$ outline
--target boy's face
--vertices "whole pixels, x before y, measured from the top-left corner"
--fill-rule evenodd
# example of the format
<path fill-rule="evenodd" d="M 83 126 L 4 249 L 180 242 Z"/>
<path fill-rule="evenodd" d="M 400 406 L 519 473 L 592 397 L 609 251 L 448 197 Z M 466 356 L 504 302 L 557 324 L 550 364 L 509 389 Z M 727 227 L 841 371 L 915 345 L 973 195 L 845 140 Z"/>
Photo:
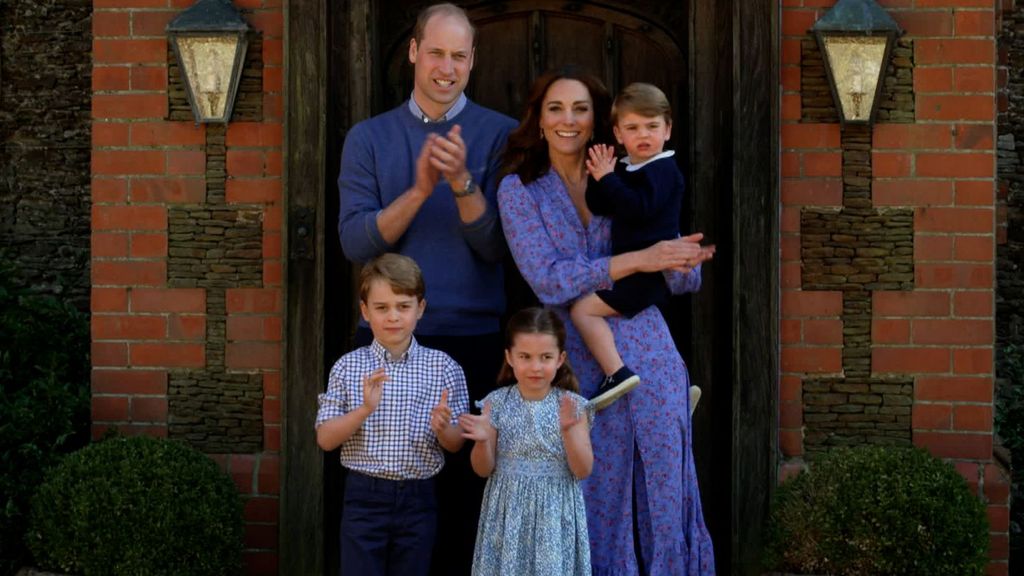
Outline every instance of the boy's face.
<path fill-rule="evenodd" d="M 367 321 L 376 340 L 393 354 L 401 354 L 407 349 L 413 332 L 425 309 L 425 300 L 421 300 L 413 295 L 396 294 L 389 283 L 384 280 L 378 279 L 372 281 L 365 301 L 360 301 L 360 307 L 363 318 Z"/>
<path fill-rule="evenodd" d="M 617 141 L 624 146 L 632 164 L 642 163 L 663 151 L 665 142 L 671 138 L 671 124 L 662 116 L 643 116 L 634 112 L 627 112 L 619 117 L 613 129 Z"/>

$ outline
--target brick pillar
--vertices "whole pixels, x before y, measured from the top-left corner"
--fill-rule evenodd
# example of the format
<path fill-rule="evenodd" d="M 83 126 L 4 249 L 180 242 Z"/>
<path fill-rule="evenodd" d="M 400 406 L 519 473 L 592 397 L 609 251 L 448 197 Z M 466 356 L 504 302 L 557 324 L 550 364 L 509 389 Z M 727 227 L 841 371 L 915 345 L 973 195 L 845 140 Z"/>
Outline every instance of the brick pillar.
<path fill-rule="evenodd" d="M 247 574 L 277 574 L 283 283 L 282 248 L 282 94 L 283 26 L 282 2 L 271 0 L 239 0 L 235 3 L 254 30 L 244 77 L 231 124 L 196 127 L 185 105 L 176 63 L 170 61 L 165 25 L 192 2 L 188 0 L 152 2 L 96 0 L 93 15 L 92 269 L 93 433 L 98 438 L 110 427 L 129 434 L 150 434 L 183 440 L 210 454 L 232 476 L 245 500 Z"/>
<path fill-rule="evenodd" d="M 829 443 L 861 443 L 856 434 L 837 435 L 842 426 L 825 427 L 824 422 L 841 422 L 844 412 L 861 414 L 896 388 L 870 399 L 872 386 L 899 384 L 898 391 L 911 390 L 910 439 L 953 464 L 988 504 L 992 535 L 990 574 L 1007 574 L 1008 478 L 992 457 L 994 311 L 996 60 L 994 4 L 952 0 L 941 2 L 880 2 L 906 31 L 887 75 L 883 111 L 865 146 L 839 130 L 831 100 L 823 97 L 820 59 L 806 30 L 831 6 L 830 2 L 795 0 L 784 5 L 781 24 L 782 138 L 781 364 L 780 443 L 784 458 L 780 478 L 800 469 L 804 452 Z M 912 278 L 895 289 L 857 291 L 844 275 L 864 272 L 835 258 L 843 242 L 854 240 L 838 231 L 850 213 L 850 182 L 866 176 L 848 161 L 852 151 L 868 154 L 866 192 L 859 197 L 877 212 L 913 217 L 907 225 L 912 238 Z M 860 407 L 850 400 L 857 393 L 864 402 Z M 863 383 L 870 394 L 854 389 Z M 881 216 L 864 214 L 865 222 Z"/>

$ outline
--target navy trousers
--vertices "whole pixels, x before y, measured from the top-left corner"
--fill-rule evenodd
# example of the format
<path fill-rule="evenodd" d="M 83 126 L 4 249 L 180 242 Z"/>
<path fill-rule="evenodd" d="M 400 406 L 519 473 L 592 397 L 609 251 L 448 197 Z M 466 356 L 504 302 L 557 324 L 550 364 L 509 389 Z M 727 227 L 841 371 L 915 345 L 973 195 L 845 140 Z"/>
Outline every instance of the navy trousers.
<path fill-rule="evenodd" d="M 344 502 L 341 523 L 341 572 L 347 576 L 424 576 L 428 574 L 437 530 L 437 500 L 434 479 L 396 481 L 373 477 L 349 470 L 345 481 Z"/>

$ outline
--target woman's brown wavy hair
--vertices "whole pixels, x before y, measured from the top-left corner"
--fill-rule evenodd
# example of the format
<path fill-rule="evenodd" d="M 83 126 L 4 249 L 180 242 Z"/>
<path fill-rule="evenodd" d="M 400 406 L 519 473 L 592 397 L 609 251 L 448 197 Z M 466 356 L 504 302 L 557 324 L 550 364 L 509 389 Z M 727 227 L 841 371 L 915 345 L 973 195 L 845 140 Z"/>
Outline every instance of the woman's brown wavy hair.
<path fill-rule="evenodd" d="M 566 66 L 546 73 L 538 78 L 531 87 L 525 111 L 518 127 L 510 134 L 503 157 L 501 175 L 517 174 L 524 184 L 531 183 L 547 172 L 550 166 L 547 142 L 542 138 L 539 124 L 544 97 L 552 84 L 558 80 L 567 79 L 579 81 L 587 87 L 593 103 L 594 123 L 593 142 L 613 144 L 610 120 L 611 98 L 603 83 L 596 77 L 585 72 L 579 66 Z"/>

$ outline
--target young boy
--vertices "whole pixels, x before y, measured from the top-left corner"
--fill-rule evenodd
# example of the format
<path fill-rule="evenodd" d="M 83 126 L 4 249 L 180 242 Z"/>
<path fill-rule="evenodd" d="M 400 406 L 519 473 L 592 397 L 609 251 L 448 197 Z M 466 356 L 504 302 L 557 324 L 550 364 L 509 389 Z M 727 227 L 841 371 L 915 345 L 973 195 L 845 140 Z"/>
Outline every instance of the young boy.
<path fill-rule="evenodd" d="M 466 381 L 461 367 L 445 353 L 418 345 L 412 333 L 425 308 L 425 287 L 419 267 L 411 258 L 388 252 L 363 266 L 360 281 L 360 310 L 373 335 L 373 343 L 344 354 L 331 369 L 327 392 L 320 395 L 316 425 L 317 443 L 325 452 L 340 447 L 340 461 L 347 470 L 341 525 L 341 564 L 343 573 L 372 576 L 428 574 L 437 523 L 434 477 L 445 464 L 442 449 L 455 453 L 464 444 L 456 419 L 469 408 Z"/>
<path fill-rule="evenodd" d="M 616 164 L 612 147 L 600 144 L 590 148 L 586 167 L 597 184 L 587 187 L 586 203 L 594 214 L 612 217 L 611 233 L 612 255 L 646 248 L 659 241 L 678 238 L 684 181 L 673 157 L 675 151 L 662 151 L 671 134 L 671 109 L 665 94 L 654 85 L 633 82 L 616 99 L 612 108 L 613 134 L 629 155 Z M 639 385 L 640 379 L 621 359 L 606 317 L 613 316 L 632 317 L 650 306 L 667 302 L 670 292 L 663 274 L 659 273 L 636 273 L 616 281 L 610 290 L 601 290 L 580 298 L 571 309 L 572 320 L 606 376 L 591 403 L 599 411 Z"/>

